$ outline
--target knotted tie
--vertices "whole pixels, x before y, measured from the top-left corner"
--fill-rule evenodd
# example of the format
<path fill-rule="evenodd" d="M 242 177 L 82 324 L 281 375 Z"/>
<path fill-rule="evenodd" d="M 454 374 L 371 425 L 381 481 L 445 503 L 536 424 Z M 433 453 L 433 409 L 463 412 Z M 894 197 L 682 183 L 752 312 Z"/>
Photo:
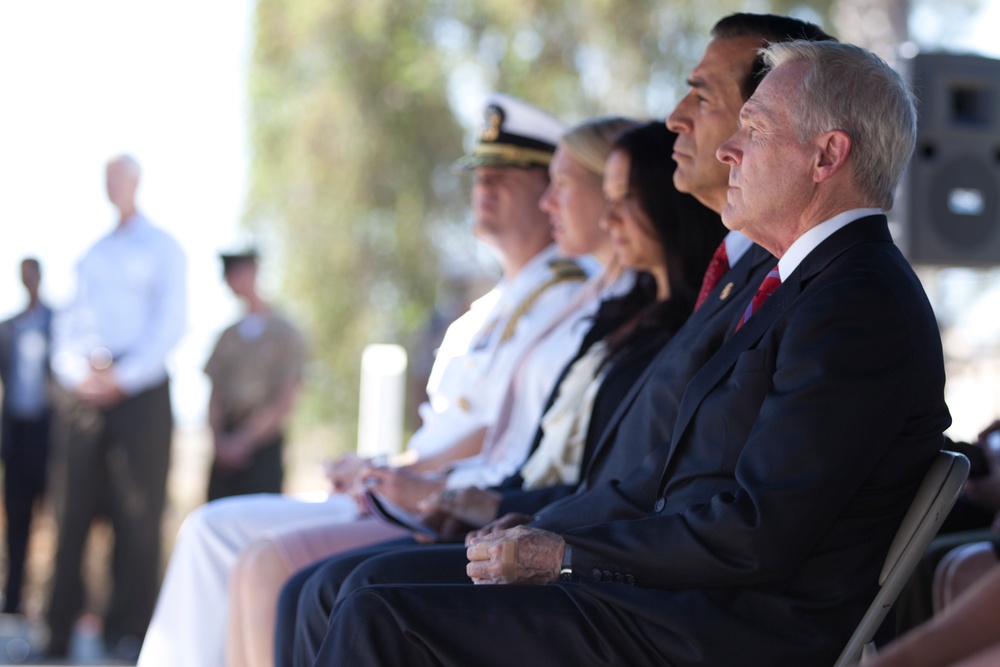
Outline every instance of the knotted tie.
<path fill-rule="evenodd" d="M 741 326 L 746 323 L 757 309 L 780 287 L 781 283 L 778 266 L 770 270 L 756 293 L 747 307 L 736 328 L 737 332 Z"/>
<path fill-rule="evenodd" d="M 714 253 L 706 270 L 700 290 L 694 308 L 695 312 L 702 305 L 709 295 L 712 290 L 729 268 L 729 262 L 724 240 L 717 248 Z"/>

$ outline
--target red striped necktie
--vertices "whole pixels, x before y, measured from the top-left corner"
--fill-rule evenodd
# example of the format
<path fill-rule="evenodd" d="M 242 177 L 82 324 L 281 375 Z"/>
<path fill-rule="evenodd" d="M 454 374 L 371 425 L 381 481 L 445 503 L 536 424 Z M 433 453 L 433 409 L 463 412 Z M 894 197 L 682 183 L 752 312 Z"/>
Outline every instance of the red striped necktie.
<path fill-rule="evenodd" d="M 730 269 L 726 248 L 724 240 L 717 248 L 714 253 L 706 270 L 700 290 L 694 308 L 695 311 L 700 308 L 723 275 Z"/>
<path fill-rule="evenodd" d="M 778 266 L 770 270 L 756 293 L 747 307 L 736 329 L 738 331 L 740 327 L 748 321 L 753 314 L 781 285 L 781 278 L 778 270 Z"/>

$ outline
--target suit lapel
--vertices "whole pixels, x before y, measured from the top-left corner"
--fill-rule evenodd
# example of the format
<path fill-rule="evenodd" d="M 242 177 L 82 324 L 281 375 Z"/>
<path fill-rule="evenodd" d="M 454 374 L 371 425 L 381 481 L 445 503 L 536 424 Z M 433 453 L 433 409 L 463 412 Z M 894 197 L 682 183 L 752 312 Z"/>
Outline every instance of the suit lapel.
<path fill-rule="evenodd" d="M 712 390 L 732 369 L 740 355 L 755 345 L 786 309 L 801 293 L 811 280 L 841 254 L 860 243 L 875 241 L 891 241 L 885 216 L 880 215 L 863 218 L 849 224 L 826 239 L 809 254 L 776 291 L 753 315 L 713 356 L 695 375 L 688 384 L 683 395 L 664 472 L 675 452 L 677 445 L 702 401 Z"/>
<path fill-rule="evenodd" d="M 730 294 L 739 290 L 762 264 L 774 260 L 773 256 L 758 246 L 752 245 L 737 262 L 718 282 L 700 309 L 689 318 L 681 330 L 691 327 L 700 328 L 704 322 L 729 303 Z M 668 342 L 657 354 L 640 375 L 622 400 L 609 420 L 588 463 L 588 471 L 614 438 L 619 424 L 634 402 L 639 393 L 660 364 L 662 356 L 681 353 Z M 585 474 L 581 479 L 587 479 Z"/>

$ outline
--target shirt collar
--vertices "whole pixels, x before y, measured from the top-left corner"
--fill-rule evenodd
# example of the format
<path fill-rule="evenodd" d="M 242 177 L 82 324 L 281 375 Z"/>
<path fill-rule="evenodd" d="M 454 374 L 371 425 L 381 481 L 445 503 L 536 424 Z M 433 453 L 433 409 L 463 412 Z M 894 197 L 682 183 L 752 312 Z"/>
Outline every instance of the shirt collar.
<path fill-rule="evenodd" d="M 740 232 L 736 231 L 730 231 L 724 239 L 729 266 L 731 269 L 753 244 L 752 241 Z"/>
<path fill-rule="evenodd" d="M 807 256 L 827 238 L 850 223 L 867 216 L 882 214 L 883 210 L 876 208 L 859 208 L 845 211 L 813 227 L 796 239 L 780 259 L 778 263 L 779 274 L 782 280 L 789 276 Z"/>
<path fill-rule="evenodd" d="M 135 230 L 138 230 L 149 225 L 149 222 L 141 212 L 136 212 L 126 219 L 123 224 L 119 224 L 115 229 L 115 233 L 130 233 Z"/>

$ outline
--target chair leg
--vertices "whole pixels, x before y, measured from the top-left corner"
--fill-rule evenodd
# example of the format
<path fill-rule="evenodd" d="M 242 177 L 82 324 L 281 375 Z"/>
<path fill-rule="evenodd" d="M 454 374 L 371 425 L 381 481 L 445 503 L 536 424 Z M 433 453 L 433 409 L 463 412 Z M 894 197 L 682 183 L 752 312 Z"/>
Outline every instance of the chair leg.
<path fill-rule="evenodd" d="M 877 652 L 876 647 L 874 642 L 868 642 L 863 646 L 861 659 L 860 661 L 862 664 L 871 660 L 875 658 Z"/>

